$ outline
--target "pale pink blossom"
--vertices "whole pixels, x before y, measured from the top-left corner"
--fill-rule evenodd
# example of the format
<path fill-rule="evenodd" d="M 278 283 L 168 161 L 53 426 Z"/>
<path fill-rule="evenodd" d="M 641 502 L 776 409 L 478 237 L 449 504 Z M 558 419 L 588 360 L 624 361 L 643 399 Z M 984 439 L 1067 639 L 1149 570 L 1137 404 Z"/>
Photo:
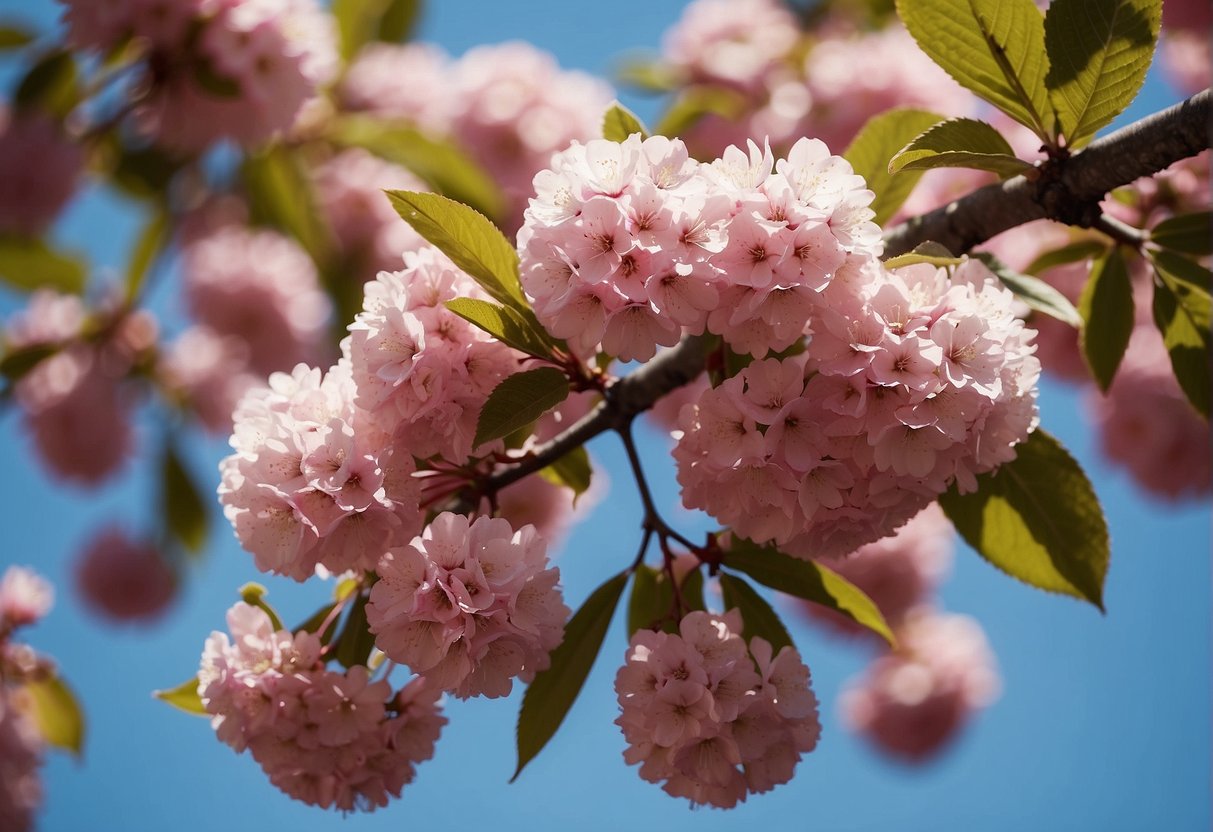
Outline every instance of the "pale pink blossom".
<path fill-rule="evenodd" d="M 408 122 L 428 133 L 442 135 L 449 132 L 451 120 L 459 102 L 450 94 L 451 64 L 449 57 L 438 47 L 432 44 L 415 42 L 406 44 L 371 43 L 360 50 L 343 75 L 338 89 L 339 99 L 345 108 L 355 111 L 368 111 L 380 117 Z"/>
<path fill-rule="evenodd" d="M 514 530 L 507 520 L 482 516 L 471 522 L 466 516 L 443 512 L 407 546 L 393 548 L 384 555 L 376 569 L 381 579 L 373 586 L 366 614 L 377 646 L 391 659 L 407 665 L 430 683 L 461 698 L 481 695 L 492 698 L 508 695 L 516 677 L 528 682 L 549 665 L 549 653 L 561 642 L 568 612 L 558 587 L 559 569 L 547 566 L 546 543 L 531 525 Z"/>
<path fill-rule="evenodd" d="M 0 232 L 34 236 L 41 235 L 55 219 L 76 191 L 85 163 L 84 148 L 68 139 L 62 127 L 48 116 L 35 112 L 12 112 L 0 101 Z M 37 276 L 31 275 L 29 279 L 34 282 Z"/>
<path fill-rule="evenodd" d="M 175 570 L 158 548 L 151 541 L 134 539 L 118 527 L 108 527 L 95 535 L 80 553 L 75 564 L 76 591 L 89 609 L 107 619 L 122 622 L 147 622 L 158 618 L 164 614 L 177 595 L 178 579 Z"/>
<path fill-rule="evenodd" d="M 1186 95 L 1193 95 L 1208 87 L 1213 73 L 1213 50 L 1210 45 L 1208 23 L 1203 28 L 1195 31 L 1178 30 L 1165 32 L 1159 47 L 1162 66 L 1166 76 L 1173 86 Z"/>
<path fill-rule="evenodd" d="M 213 433 L 223 433 L 231 430 L 233 412 L 238 401 L 259 380 L 248 368 L 248 347 L 237 335 L 219 335 L 207 326 L 192 326 L 165 347 L 158 357 L 157 373 L 168 391 L 177 396 L 205 429 Z"/>
<path fill-rule="evenodd" d="M 839 699 L 843 719 L 852 729 L 864 735 L 881 750 L 909 762 L 920 762 L 942 751 L 979 709 L 986 707 L 998 696 L 1000 684 L 995 660 L 979 624 L 967 616 L 945 615 L 924 611 L 909 620 L 898 632 L 899 650 L 876 659 L 862 678 L 852 682 Z"/>
<path fill-rule="evenodd" d="M 26 715 L 6 688 L 0 686 L 0 828 L 13 832 L 28 832 L 34 828 L 34 818 L 43 798 L 40 771 L 44 742 Z"/>
<path fill-rule="evenodd" d="M 616 721 L 629 744 L 623 755 L 627 764 L 640 764 L 640 777 L 662 786 L 669 795 L 688 798 L 692 804 L 731 808 L 751 794 L 764 792 L 790 780 L 802 754 L 814 750 L 821 731 L 809 671 L 793 647 L 785 646 L 776 654 L 764 639 L 756 637 L 746 643 L 738 610 L 721 615 L 693 611 L 682 619 L 677 635 L 641 629 L 632 636 L 625 662 L 616 675 L 615 688 L 622 713 Z"/>
<path fill-rule="evenodd" d="M 697 0 L 685 8 L 680 18 L 663 36 L 663 55 L 668 63 L 692 83 L 712 83 L 752 92 L 758 88 L 765 77 L 776 69 L 800 40 L 800 32 L 795 17 L 786 6 L 774 0 Z"/>
<path fill-rule="evenodd" d="M 35 623 L 48 613 L 53 603 L 54 593 L 52 585 L 32 569 L 18 566 L 9 566 L 0 580 L 0 632 Z"/>
<path fill-rule="evenodd" d="M 87 319 L 88 312 L 80 296 L 69 294 L 61 294 L 53 290 L 39 289 L 31 294 L 27 306 L 7 322 L 4 331 L 4 340 L 7 347 L 14 350 L 33 346 L 65 344 L 80 335 Z"/>

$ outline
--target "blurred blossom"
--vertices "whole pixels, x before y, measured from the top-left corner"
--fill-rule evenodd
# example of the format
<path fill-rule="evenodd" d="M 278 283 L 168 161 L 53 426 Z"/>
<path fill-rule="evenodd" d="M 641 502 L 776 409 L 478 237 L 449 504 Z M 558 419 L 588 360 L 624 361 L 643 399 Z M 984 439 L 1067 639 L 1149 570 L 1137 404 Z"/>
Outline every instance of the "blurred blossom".
<path fill-rule="evenodd" d="M 84 148 L 68 139 L 61 126 L 46 115 L 36 112 L 12 111 L 0 100 L 0 233 L 13 233 L 34 236 L 41 235 L 55 219 L 74 194 L 82 174 L 85 160 Z"/>
<path fill-rule="evenodd" d="M 134 539 L 119 528 L 111 527 L 99 532 L 80 553 L 75 564 L 76 591 L 89 609 L 113 621 L 149 621 L 162 616 L 177 594 L 178 578 L 164 556 L 152 542 Z"/>

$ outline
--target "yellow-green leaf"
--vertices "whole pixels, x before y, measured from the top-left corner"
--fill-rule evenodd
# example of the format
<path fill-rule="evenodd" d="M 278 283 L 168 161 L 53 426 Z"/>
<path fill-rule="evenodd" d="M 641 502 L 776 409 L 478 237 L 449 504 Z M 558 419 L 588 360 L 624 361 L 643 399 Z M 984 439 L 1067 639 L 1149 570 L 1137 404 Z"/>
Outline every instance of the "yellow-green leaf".
<path fill-rule="evenodd" d="M 1106 391 L 1112 382 L 1128 344 L 1134 325 L 1134 304 L 1131 284 L 1125 259 L 1118 248 L 1112 248 L 1094 264 L 1080 298 L 1078 309 L 1083 322 L 1080 332 L 1080 343 L 1084 358 L 1094 378 L 1101 389 Z"/>
<path fill-rule="evenodd" d="M 28 700 L 31 718 L 43 738 L 50 746 L 73 752 L 77 757 L 82 753 L 85 736 L 85 719 L 77 698 L 71 689 L 62 678 L 56 675 L 28 683 L 21 689 Z"/>
<path fill-rule="evenodd" d="M 342 56 L 348 60 L 358 53 L 366 44 L 376 40 L 390 42 L 397 42 L 405 40 L 414 27 L 419 16 L 421 5 L 420 0 L 333 0 L 331 12 L 337 23 L 340 35 Z"/>
<path fill-rule="evenodd" d="M 964 167 L 991 171 L 1005 178 L 1023 173 L 1033 168 L 1031 164 L 1014 156 L 1014 151 L 1004 137 L 992 126 L 980 120 L 965 118 L 957 118 L 940 122 L 915 137 L 893 156 L 888 165 L 888 170 L 894 174 L 904 170 L 925 170 L 940 167 Z"/>
<path fill-rule="evenodd" d="M 541 367 L 509 375 L 497 385 L 487 399 L 480 413 L 474 442 L 475 446 L 507 435 L 515 430 L 533 422 L 568 397 L 570 389 L 568 379 L 562 371 L 553 367 Z"/>
<path fill-rule="evenodd" d="M 1211 387 L 1210 346 L 1210 271 L 1199 264 L 1168 251 L 1153 253 L 1156 277 L 1154 289 L 1153 313 L 1156 324 L 1163 336 L 1177 381 L 1196 410 L 1207 419 L 1210 414 Z"/>
<path fill-rule="evenodd" d="M 580 691 L 600 650 L 606 633 L 627 581 L 628 575 L 625 571 L 613 577 L 597 588 L 566 625 L 563 642 L 551 653 L 550 666 L 536 675 L 524 694 L 517 729 L 518 764 L 510 781 L 516 780 L 523 769 L 544 747 L 560 726 Z"/>
<path fill-rule="evenodd" d="M 140 233 L 131 252 L 126 275 L 126 295 L 129 300 L 133 300 L 139 296 L 145 281 L 157 257 L 169 242 L 169 223 L 167 213 L 158 206 Z"/>
<path fill-rule="evenodd" d="M 719 577 L 725 610 L 737 609 L 741 614 L 743 622 L 743 633 L 747 643 L 753 637 L 760 637 L 768 641 L 776 654 L 784 646 L 794 646 L 791 637 L 776 612 L 766 600 L 746 582 L 740 578 L 723 572 Z"/>
<path fill-rule="evenodd" d="M 370 631 L 366 611 L 369 595 L 363 593 L 353 601 L 344 626 L 334 643 L 334 656 L 341 665 L 347 668 L 366 664 L 374 647 L 374 636 Z"/>
<path fill-rule="evenodd" d="M 24 291 L 31 291 L 41 288 L 55 289 L 60 292 L 78 294 L 83 290 L 87 276 L 87 266 L 80 257 L 53 249 L 39 239 L 4 235 L 0 239 L 0 278 L 10 287 Z"/>
<path fill-rule="evenodd" d="M 22 27 L 8 23 L 0 24 L 0 50 L 18 49 L 27 45 L 35 40 L 35 34 Z"/>
<path fill-rule="evenodd" d="M 257 155 L 248 155 L 241 169 L 254 221 L 275 226 L 295 238 L 317 264 L 328 262 L 332 246 L 328 230 L 318 213 L 310 181 L 301 168 L 298 159 L 285 147 L 279 146 Z"/>
<path fill-rule="evenodd" d="M 196 676 L 171 689 L 154 691 L 153 695 L 157 698 L 188 714 L 203 716 L 210 716 L 203 705 L 198 688 L 200 683 Z"/>
<path fill-rule="evenodd" d="M 642 139 L 648 137 L 649 133 L 641 121 L 632 111 L 615 100 L 606 111 L 603 118 L 602 129 L 603 138 L 616 142 L 624 142 L 630 135 L 638 133 Z"/>
<path fill-rule="evenodd" d="M 538 472 L 539 476 L 555 485 L 568 488 L 574 492 L 574 506 L 580 496 L 589 489 L 592 478 L 592 467 L 588 453 L 584 446 L 579 446 Z"/>
<path fill-rule="evenodd" d="M 1128 106 L 1141 88 L 1150 65 L 1161 22 L 1162 0 L 1051 0 L 1045 18 L 1045 40 L 1050 65 L 1046 82 L 1059 122 L 1059 128 L 1070 147 L 1081 147 Z"/>
<path fill-rule="evenodd" d="M 17 109 L 34 109 L 44 111 L 63 118 L 80 102 L 80 95 L 76 62 L 71 52 L 56 49 L 48 52 L 36 61 L 18 83 L 12 100 Z"/>
<path fill-rule="evenodd" d="M 889 171 L 889 159 L 914 138 L 945 118 L 941 115 L 918 109 L 893 109 L 872 117 L 857 134 L 842 155 L 852 166 L 856 173 L 864 178 L 876 197 L 869 206 L 875 213 L 874 222 L 882 225 L 895 214 L 908 197 L 922 175 L 922 171 L 907 171 L 894 174 Z"/>
<path fill-rule="evenodd" d="M 161 468 L 162 484 L 161 498 L 165 525 L 174 538 L 192 553 L 198 554 L 205 545 L 208 527 L 208 520 L 206 504 L 185 467 L 174 444 L 170 440 L 165 446 Z"/>
<path fill-rule="evenodd" d="M 654 130 L 655 134 L 670 137 L 677 137 L 684 134 L 707 115 L 715 115 L 728 120 L 736 119 L 745 109 L 748 103 L 743 95 L 734 90 L 710 86 L 694 86 L 683 90 L 675 99 L 659 122 Z"/>
<path fill-rule="evenodd" d="M 959 265 L 964 262 L 963 258 L 954 256 L 947 248 L 933 241 L 925 241 L 917 246 L 910 252 L 892 257 L 884 261 L 885 268 L 892 269 L 925 263 L 940 267 L 947 267 Z"/>
<path fill-rule="evenodd" d="M 1088 240 L 1080 240 L 1057 249 L 1040 254 L 1024 271 L 1030 275 L 1038 275 L 1042 272 L 1055 267 L 1103 256 L 1109 247 L 1106 242 L 1092 239 Z"/>
<path fill-rule="evenodd" d="M 552 358 L 551 338 L 535 321 L 534 326 L 514 308 L 483 300 L 470 298 L 455 298 L 445 304 L 448 309 L 504 343 L 518 350 L 540 358 Z"/>
<path fill-rule="evenodd" d="M 978 477 L 977 492 L 961 495 L 954 485 L 939 501 L 961 536 L 984 558 L 1004 572 L 1032 586 L 1085 599 L 1103 610 L 1103 585 L 1110 558 L 1108 533 L 1102 509 L 1092 486 L 1079 465 L 1057 441 L 1040 429 L 1018 446 L 1016 459 Z"/>

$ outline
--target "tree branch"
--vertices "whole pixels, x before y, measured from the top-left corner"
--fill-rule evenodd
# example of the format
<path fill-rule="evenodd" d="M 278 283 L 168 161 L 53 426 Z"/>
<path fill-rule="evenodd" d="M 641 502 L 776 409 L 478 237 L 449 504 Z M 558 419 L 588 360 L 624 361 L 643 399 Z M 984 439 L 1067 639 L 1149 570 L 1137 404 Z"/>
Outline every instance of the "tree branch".
<path fill-rule="evenodd" d="M 947 205 L 888 230 L 884 235 L 886 257 L 901 254 L 930 239 L 957 253 L 962 253 L 1006 230 L 1031 221 L 1046 218 L 1083 227 L 1092 227 L 1100 215 L 1099 202 L 1112 190 L 1163 170 L 1178 160 L 1196 155 L 1209 147 L 1210 93 L 1207 89 L 1184 102 L 1147 117 L 1099 139 L 1070 158 L 1046 162 L 1039 168 L 1040 176 L 1034 182 L 1021 175 L 999 184 L 989 185 Z"/>
<path fill-rule="evenodd" d="M 885 255 L 903 254 L 928 239 L 961 253 L 1007 229 L 1038 219 L 1049 218 L 1087 228 L 1101 223 L 1099 203 L 1109 191 L 1158 172 L 1181 159 L 1193 156 L 1209 147 L 1210 91 L 1206 90 L 1180 104 L 1147 117 L 1098 140 L 1069 158 L 1046 163 L 1037 182 L 1018 176 L 1003 183 L 986 186 L 942 208 L 906 222 L 885 232 Z M 532 454 L 515 465 L 497 471 L 483 484 L 485 492 L 495 491 L 545 467 L 605 431 L 620 428 L 672 390 L 693 380 L 705 367 L 707 355 L 704 336 L 693 336 L 658 354 L 656 358 L 610 387 L 597 407 L 558 436 L 534 449 Z"/>

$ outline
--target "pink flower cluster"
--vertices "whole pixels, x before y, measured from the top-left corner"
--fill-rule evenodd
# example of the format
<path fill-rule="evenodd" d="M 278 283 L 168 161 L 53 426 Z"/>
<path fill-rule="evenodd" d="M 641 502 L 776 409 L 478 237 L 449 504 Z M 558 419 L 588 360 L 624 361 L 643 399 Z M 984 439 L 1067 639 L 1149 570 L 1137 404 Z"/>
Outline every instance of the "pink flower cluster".
<path fill-rule="evenodd" d="M 685 506 L 704 509 L 742 536 L 805 558 L 845 554 L 889 534 L 957 481 L 961 490 L 973 490 L 978 475 L 1014 458 L 1015 448 L 1036 425 L 1035 387 L 1040 373 L 1030 342 L 1032 335 L 1013 314 L 1013 297 L 980 261 L 970 260 L 948 270 L 921 263 L 889 272 L 875 260 L 853 261 L 828 284 L 803 357 L 756 362 L 682 410 L 675 453 Z"/>
<path fill-rule="evenodd" d="M 198 690 L 219 739 L 239 752 L 248 749 L 275 786 L 294 798 L 313 805 L 347 811 L 382 807 L 415 777 L 415 765 L 430 758 L 442 726 L 447 722 L 438 710 L 439 691 L 416 679 L 394 694 L 387 680 L 372 681 L 367 667 L 356 666 L 343 673 L 325 669 L 320 641 L 314 633 L 277 630 L 264 610 L 239 602 L 226 614 L 231 636 L 215 631 L 207 641 L 202 655 Z"/>
<path fill-rule="evenodd" d="M 376 45 L 361 52 L 342 82 L 341 97 L 346 106 L 358 110 L 370 110 L 382 116 L 409 120 L 430 134 L 451 137 L 502 187 L 508 205 L 503 221 L 508 231 L 516 229 L 531 192 L 531 181 L 536 172 L 547 166 L 552 155 L 576 140 L 585 140 L 600 134 L 602 115 L 614 97 L 609 86 L 582 72 L 562 71 L 550 55 L 522 42 L 476 47 L 453 63 L 436 47 L 416 43 L 401 47 Z"/>
<path fill-rule="evenodd" d="M 300 361 L 315 360 L 325 335 L 325 324 L 330 313 L 330 303 L 320 287 L 316 269 L 310 257 L 293 241 L 272 231 L 255 231 L 228 224 L 189 241 L 183 250 L 182 261 L 186 298 L 193 317 L 219 335 L 237 337 L 247 346 L 251 370 L 263 376 L 277 370 L 287 370 Z"/>
<path fill-rule="evenodd" d="M 615 687 L 622 712 L 617 720 L 629 745 L 623 756 L 628 764 L 640 764 L 640 777 L 658 784 L 670 795 L 688 798 L 692 804 L 731 808 L 752 793 L 762 793 L 790 780 L 801 755 L 815 749 L 821 731 L 809 671 L 794 648 L 786 645 L 774 656 L 771 645 L 762 638 L 743 639 L 741 614 L 735 610 L 722 615 L 694 611 L 682 619 L 678 635 L 639 629 L 631 639 L 625 663 L 616 676 Z"/>
<path fill-rule="evenodd" d="M 178 586 L 176 573 L 160 551 L 150 540 L 135 540 L 118 527 L 109 527 L 97 534 L 80 554 L 76 564 L 76 589 L 90 610 L 114 621 L 149 621 L 162 615 L 176 596 Z"/>
<path fill-rule="evenodd" d="M 552 167 L 535 176 L 536 193 L 518 237 L 522 283 L 544 325 L 557 337 L 567 338 L 580 354 L 589 355 L 598 347 L 623 360 L 648 360 L 659 345 L 672 346 L 685 332 L 721 334 L 736 350 L 757 356 L 787 347 L 800 338 L 819 294 L 849 254 L 877 254 L 882 244 L 868 205 L 873 195 L 845 161 L 829 154 L 823 143 L 803 138 L 779 162 L 751 142 L 747 153 L 733 146 L 711 165 L 693 161 L 681 141 L 634 135 L 621 144 L 604 140 L 575 145 L 554 157 Z"/>
<path fill-rule="evenodd" d="M 106 51 L 130 35 L 146 49 L 146 97 L 137 114 L 141 127 L 164 145 L 186 152 L 199 152 L 221 137 L 230 137 L 246 145 L 255 145 L 290 127 L 302 108 L 338 71 L 334 20 L 313 0 L 157 0 L 63 0 L 70 40 L 77 46 Z"/>
<path fill-rule="evenodd" d="M 0 580 L 0 633 L 6 634 L 16 628 L 34 624 L 46 615 L 53 603 L 54 593 L 52 585 L 31 569 L 17 566 L 9 566 Z"/>
<path fill-rule="evenodd" d="M 1213 61 L 1213 47 L 1210 43 L 1210 30 L 1213 26 L 1213 11 L 1205 0 L 1168 0 L 1163 9 L 1163 35 L 1160 46 L 1163 67 L 1170 81 L 1184 94 L 1192 95 L 1209 86 Z"/>
<path fill-rule="evenodd" d="M 42 800 L 42 788 L 39 772 L 42 762 L 43 741 L 25 713 L 19 708 L 12 693 L 0 686 L 0 827 L 8 832 L 28 832 L 34 828 L 34 816 Z"/>
<path fill-rule="evenodd" d="M 249 368 L 249 347 L 238 335 L 222 335 L 205 325 L 195 325 L 188 328 L 172 342 L 164 345 L 157 357 L 156 373 L 163 390 L 187 409 L 207 431 L 214 433 L 229 433 L 232 426 L 232 414 L 239 400 L 259 379 Z"/>
<path fill-rule="evenodd" d="M 911 618 L 898 632 L 899 650 L 875 660 L 864 677 L 845 690 L 840 701 L 843 719 L 855 730 L 865 735 L 881 749 L 911 762 L 921 761 L 940 749 L 976 711 L 987 706 L 998 695 L 999 683 L 995 661 L 979 625 L 967 616 L 925 613 Z"/>
<path fill-rule="evenodd" d="M 84 147 L 69 141 L 61 126 L 45 115 L 29 112 L 13 113 L 0 101 L 0 232 L 36 236 L 44 232 L 75 193 L 85 160 Z"/>
<path fill-rule="evenodd" d="M 435 456 L 457 464 L 463 463 L 471 453 L 481 407 L 499 381 L 516 370 L 519 354 L 444 307 L 445 302 L 458 297 L 487 299 L 478 285 L 435 248 L 428 247 L 405 254 L 405 268 L 397 272 L 383 272 L 365 287 L 364 308 L 356 317 L 342 346 L 351 368 L 356 402 L 370 424 L 398 445 L 401 452 L 423 459 Z"/>
<path fill-rule="evenodd" d="M 482 695 L 492 698 L 508 695 L 516 676 L 528 682 L 549 665 L 549 654 L 561 641 L 568 612 L 558 587 L 559 569 L 547 566 L 546 544 L 531 525 L 514 530 L 506 520 L 481 516 L 472 522 L 466 516 L 443 512 L 409 545 L 389 550 L 380 561 L 377 569 L 380 579 L 372 588 L 366 615 L 377 646 L 392 660 L 405 664 L 436 688 L 450 691 L 460 698 Z"/>
<path fill-rule="evenodd" d="M 305 581 L 320 564 L 331 572 L 373 569 L 381 554 L 392 546 L 405 544 L 422 526 L 412 457 L 385 449 L 374 430 L 364 430 L 353 403 L 354 391 L 347 363 L 341 362 L 325 373 L 299 364 L 291 375 L 274 373 L 267 387 L 254 388 L 241 401 L 234 416 L 233 453 L 220 462 L 219 498 L 241 544 L 254 555 L 258 568 Z"/>

